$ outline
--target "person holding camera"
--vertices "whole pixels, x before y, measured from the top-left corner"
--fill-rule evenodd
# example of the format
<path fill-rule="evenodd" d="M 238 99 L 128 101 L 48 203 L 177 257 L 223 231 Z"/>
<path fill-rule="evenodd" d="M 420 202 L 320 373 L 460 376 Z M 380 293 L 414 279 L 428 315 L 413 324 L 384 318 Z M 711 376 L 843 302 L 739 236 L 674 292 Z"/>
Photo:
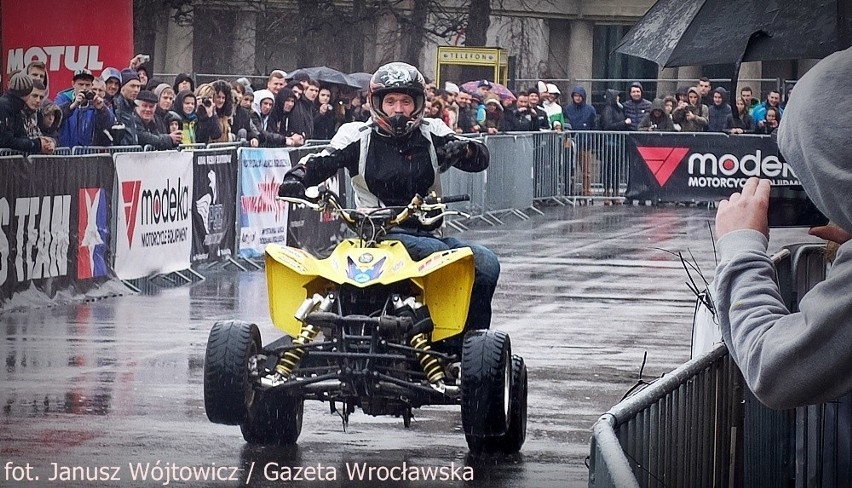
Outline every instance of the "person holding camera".
<path fill-rule="evenodd" d="M 106 105 L 104 99 L 93 88 L 94 76 L 88 69 L 82 69 L 75 72 L 73 78 L 73 88 L 62 92 L 58 95 L 55 101 L 62 111 L 62 120 L 59 131 L 59 137 L 60 145 L 65 147 L 103 145 L 109 145 L 109 141 L 106 137 L 104 131 L 109 129 L 115 122 L 115 117 Z"/>
<path fill-rule="evenodd" d="M 199 86 L 195 93 L 198 103 L 197 115 L 198 119 L 198 126 L 196 130 L 196 143 L 204 143 L 229 142 L 230 138 L 233 109 L 234 104 L 230 84 L 223 80 L 217 80 L 212 83 L 206 83 Z"/>
<path fill-rule="evenodd" d="M 719 204 L 716 219 L 719 261 L 715 276 L 715 306 L 724 341 L 750 389 L 761 402 L 774 409 L 813 405 L 843 397 L 839 402 L 847 404 L 852 387 L 852 243 L 852 204 L 848 196 L 852 191 L 852 98 L 836 96 L 848 87 L 849 74 L 852 70 L 852 48 L 827 56 L 807 72 L 796 85 L 797 96 L 791 99 L 778 130 L 778 146 L 812 203 L 836 225 L 810 228 L 809 233 L 839 245 L 825 279 L 801 297 L 798 312 L 790 313 L 784 304 L 775 281 L 775 268 L 767 252 L 769 233 L 767 216 L 770 188 L 769 180 L 749 179 L 742 190 Z M 838 458 L 847 462 L 850 456 Z"/>
<path fill-rule="evenodd" d="M 702 132 L 706 130 L 709 118 L 709 111 L 707 106 L 701 103 L 701 99 L 698 89 L 694 87 L 689 87 L 687 94 L 687 102 L 682 101 L 678 102 L 678 107 L 674 109 L 672 116 L 673 122 L 681 126 L 681 132 Z"/>

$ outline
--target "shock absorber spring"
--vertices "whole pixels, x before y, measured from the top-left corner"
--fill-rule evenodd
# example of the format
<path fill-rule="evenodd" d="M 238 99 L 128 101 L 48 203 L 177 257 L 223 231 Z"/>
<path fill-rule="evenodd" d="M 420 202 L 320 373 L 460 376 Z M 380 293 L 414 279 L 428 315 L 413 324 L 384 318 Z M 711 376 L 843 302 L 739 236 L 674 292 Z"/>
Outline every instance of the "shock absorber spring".
<path fill-rule="evenodd" d="M 275 368 L 278 373 L 285 377 L 289 376 L 296 367 L 304 355 L 306 350 L 302 347 L 289 350 L 284 353 L 279 360 Z M 304 324 L 299 335 L 292 341 L 294 345 L 304 346 L 314 340 L 320 331 L 320 327 L 310 324 Z"/>
<path fill-rule="evenodd" d="M 418 353 L 417 357 L 430 383 L 437 383 L 443 380 L 445 376 L 443 369 L 439 361 L 434 355 L 426 353 Z M 421 351 L 431 351 L 431 346 L 425 333 L 420 333 L 411 338 L 410 343 L 412 347 Z"/>

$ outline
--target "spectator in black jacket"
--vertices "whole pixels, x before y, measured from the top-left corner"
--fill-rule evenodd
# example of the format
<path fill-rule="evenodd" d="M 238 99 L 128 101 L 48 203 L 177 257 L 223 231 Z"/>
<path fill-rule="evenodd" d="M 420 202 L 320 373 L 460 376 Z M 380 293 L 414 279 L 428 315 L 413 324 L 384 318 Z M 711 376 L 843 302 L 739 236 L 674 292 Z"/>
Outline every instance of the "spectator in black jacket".
<path fill-rule="evenodd" d="M 625 117 L 630 119 L 630 130 L 636 130 L 639 123 L 651 107 L 651 102 L 643 98 L 643 89 L 640 82 L 633 82 L 629 89 L 629 99 L 623 103 L 623 110 Z"/>
<path fill-rule="evenodd" d="M 602 152 L 602 181 L 604 188 L 604 195 L 614 197 L 619 195 L 621 174 L 621 164 L 619 160 L 620 148 L 622 141 L 615 135 L 605 136 L 605 145 L 612 150 Z M 632 120 L 625 116 L 619 93 L 616 89 L 607 89 L 604 96 L 604 105 L 599 123 L 601 131 L 630 131 Z M 610 200 L 605 200 L 606 205 Z"/>
<path fill-rule="evenodd" d="M 269 146 L 300 146 L 304 144 L 305 139 L 301 132 L 295 132 L 293 121 L 297 115 L 295 111 L 298 102 L 295 94 L 291 89 L 283 88 L 275 97 L 275 101 L 267 125 L 267 130 L 271 135 L 267 136 L 265 143 Z"/>
<path fill-rule="evenodd" d="M 135 70 L 127 68 L 121 71 L 122 78 L 120 91 L 113 100 L 113 107 L 115 112 L 116 122 L 124 126 L 124 130 L 121 136 L 118 140 L 118 145 L 138 145 L 138 131 L 137 118 L 134 117 L 135 111 L 135 101 L 141 89 L 141 83 Z"/>
<path fill-rule="evenodd" d="M 744 134 L 753 133 L 755 128 L 753 119 L 749 113 L 749 104 L 744 97 L 739 97 L 736 101 L 736 106 L 739 116 L 729 115 L 726 121 L 726 132 L 730 134 Z"/>
<path fill-rule="evenodd" d="M 604 108 L 603 106 L 600 122 L 600 129 L 606 131 L 622 131 L 631 130 L 632 120 L 624 114 L 623 106 L 620 101 L 620 95 L 618 91 L 613 89 L 609 89 L 605 91 L 604 100 Z"/>
<path fill-rule="evenodd" d="M 717 87 L 713 92 L 712 98 L 713 104 L 708 109 L 708 123 L 707 130 L 711 132 L 725 132 L 727 119 L 733 114 L 727 100 L 727 91 L 722 87 Z"/>
<path fill-rule="evenodd" d="M 527 94 L 522 92 L 518 96 L 514 108 L 507 110 L 505 114 L 504 125 L 506 131 L 535 131 L 539 130 L 539 123 L 537 114 L 530 109 L 529 104 L 529 99 Z"/>
<path fill-rule="evenodd" d="M 8 91 L 0 99 L 0 148 L 9 148 L 31 154 L 52 154 L 55 148 L 55 143 L 51 138 L 44 136 L 29 138 L 25 127 L 24 114 L 25 100 L 33 90 L 33 81 L 24 71 L 13 76 L 9 81 Z"/>
<path fill-rule="evenodd" d="M 136 98 L 136 110 L 135 114 L 138 129 L 137 134 L 138 144 L 143 146 L 148 145 L 152 146 L 155 150 L 166 150 L 175 148 L 182 142 L 182 131 L 178 130 L 168 133 L 168 128 L 164 126 L 165 120 L 161 121 L 155 117 L 155 111 L 159 101 L 157 96 L 151 91 L 145 90 L 139 93 Z"/>
<path fill-rule="evenodd" d="M 527 92 L 530 109 L 537 121 L 537 130 L 550 130 L 550 122 L 547 113 L 539 106 L 540 100 L 540 94 L 538 88 L 530 88 Z"/>

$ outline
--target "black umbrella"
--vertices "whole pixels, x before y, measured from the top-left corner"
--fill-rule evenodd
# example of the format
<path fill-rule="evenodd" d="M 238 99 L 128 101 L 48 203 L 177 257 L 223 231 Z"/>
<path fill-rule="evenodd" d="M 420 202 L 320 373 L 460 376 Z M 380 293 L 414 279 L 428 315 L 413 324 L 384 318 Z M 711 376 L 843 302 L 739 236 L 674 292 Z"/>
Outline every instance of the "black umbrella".
<path fill-rule="evenodd" d="M 372 73 L 359 72 L 351 73 L 347 75 L 351 80 L 358 84 L 359 87 L 363 90 L 367 90 L 369 87 L 369 82 L 372 77 Z"/>
<path fill-rule="evenodd" d="M 658 0 L 645 15 L 625 36 L 615 51 L 650 60 L 664 67 L 732 63 L 748 61 L 821 58 L 835 51 L 849 47 L 852 25 L 850 0 Z"/>
<path fill-rule="evenodd" d="M 356 88 L 361 88 L 358 83 L 347 75 L 335 69 L 324 66 L 315 67 L 301 68 L 289 74 L 289 78 L 291 79 L 298 73 L 305 73 L 309 75 L 311 79 L 325 83 L 336 84 Z"/>

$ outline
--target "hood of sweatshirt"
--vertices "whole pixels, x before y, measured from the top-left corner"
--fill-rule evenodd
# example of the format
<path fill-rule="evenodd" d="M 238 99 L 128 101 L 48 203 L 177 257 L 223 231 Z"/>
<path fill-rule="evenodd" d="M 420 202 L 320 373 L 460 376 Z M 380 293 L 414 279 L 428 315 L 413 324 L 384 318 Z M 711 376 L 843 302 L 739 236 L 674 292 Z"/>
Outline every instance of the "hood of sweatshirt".
<path fill-rule="evenodd" d="M 826 57 L 806 73 L 796 84 L 795 94 L 788 103 L 778 130 L 778 143 L 781 153 L 797 175 L 809 197 L 823 213 L 847 232 L 852 232 L 852 201 L 849 197 L 852 192 L 852 97 L 837 96 L 849 90 L 849 74 L 852 70 L 852 47 Z"/>
<path fill-rule="evenodd" d="M 275 98 L 274 94 L 270 91 L 266 89 L 262 89 L 254 92 L 254 99 L 252 103 L 252 108 L 255 113 L 262 117 L 261 110 L 261 102 L 265 99 L 269 99 L 274 102 Z"/>
<path fill-rule="evenodd" d="M 587 94 L 586 91 L 583 86 L 576 86 L 572 91 L 571 96 L 573 97 L 574 94 L 580 95 L 582 98 L 582 103 L 580 104 L 585 104 L 587 98 Z"/>

